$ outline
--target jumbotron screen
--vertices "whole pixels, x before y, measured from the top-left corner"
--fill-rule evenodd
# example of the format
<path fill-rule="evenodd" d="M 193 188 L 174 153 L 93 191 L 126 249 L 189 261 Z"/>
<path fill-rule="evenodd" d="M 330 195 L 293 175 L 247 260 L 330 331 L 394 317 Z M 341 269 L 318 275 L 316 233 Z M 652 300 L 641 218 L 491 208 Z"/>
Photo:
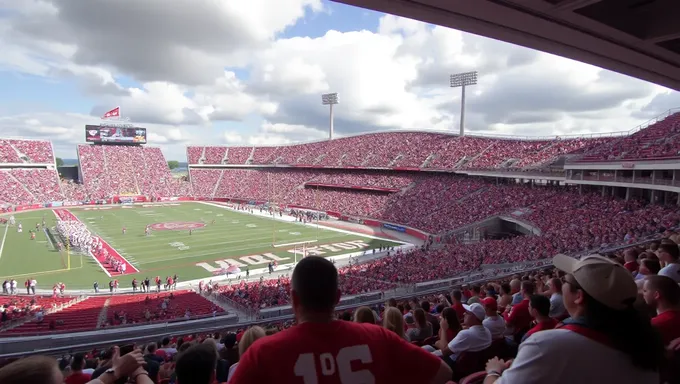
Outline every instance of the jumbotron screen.
<path fill-rule="evenodd" d="M 146 128 L 132 127 L 107 126 L 91 125 L 86 125 L 86 142 L 101 143 L 128 143 L 145 144 L 147 143 Z"/>

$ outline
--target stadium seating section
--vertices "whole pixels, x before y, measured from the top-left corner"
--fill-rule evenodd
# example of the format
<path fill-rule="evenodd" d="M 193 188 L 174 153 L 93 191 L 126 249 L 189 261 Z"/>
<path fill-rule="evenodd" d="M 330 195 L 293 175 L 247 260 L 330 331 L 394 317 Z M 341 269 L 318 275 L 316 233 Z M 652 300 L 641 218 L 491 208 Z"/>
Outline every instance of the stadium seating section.
<path fill-rule="evenodd" d="M 185 318 L 189 309 L 191 318 L 225 312 L 222 308 L 212 303 L 196 293 L 189 291 L 176 291 L 156 293 L 129 295 L 96 296 L 87 298 L 59 311 L 45 315 L 41 321 L 34 319 L 0 333 L 1 336 L 11 336 L 19 334 L 37 334 L 43 332 L 83 331 L 106 327 L 130 324 L 147 323 L 151 321 L 165 321 Z M 73 300 L 73 297 L 55 298 L 36 297 L 12 297 L 0 298 L 1 300 L 15 302 L 11 308 L 18 307 L 23 311 L 14 315 L 14 319 L 35 314 L 39 308 L 50 308 L 55 305 Z M 24 310 L 25 305 L 30 305 L 31 310 Z M 145 317 L 147 309 L 149 313 L 149 321 Z M 34 300 L 34 304 L 30 304 L 30 300 Z"/>
<path fill-rule="evenodd" d="M 568 159 L 580 161 L 619 160 L 634 160 L 676 158 L 680 156 L 680 113 L 676 113 L 629 136 L 586 138 L 555 138 L 548 140 L 524 140 L 493 138 L 469 137 L 423 132 L 398 132 L 376 133 L 311 143 L 270 147 L 187 147 L 188 164 L 207 164 L 260 165 L 277 164 L 328 167 L 372 167 L 391 168 L 406 167 L 428 169 L 492 169 L 541 168 L 564 156 Z"/>

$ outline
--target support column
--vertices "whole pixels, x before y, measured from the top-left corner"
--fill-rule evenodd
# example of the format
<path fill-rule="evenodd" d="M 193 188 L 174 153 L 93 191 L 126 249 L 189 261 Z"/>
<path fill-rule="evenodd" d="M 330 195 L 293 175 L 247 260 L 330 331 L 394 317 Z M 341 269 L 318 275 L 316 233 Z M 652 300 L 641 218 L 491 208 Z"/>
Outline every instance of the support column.
<path fill-rule="evenodd" d="M 630 187 L 627 187 L 626 190 L 625 200 L 628 201 L 630 199 L 631 189 Z"/>

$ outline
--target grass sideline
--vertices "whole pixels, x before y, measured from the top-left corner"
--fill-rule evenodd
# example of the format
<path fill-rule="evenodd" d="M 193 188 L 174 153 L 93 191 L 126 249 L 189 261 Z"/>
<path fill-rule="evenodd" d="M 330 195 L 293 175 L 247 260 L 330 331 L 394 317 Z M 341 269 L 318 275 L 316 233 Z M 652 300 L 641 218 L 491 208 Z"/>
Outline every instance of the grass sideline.
<path fill-rule="evenodd" d="M 126 275 L 119 278 L 122 288 L 128 287 L 133 278 L 141 279 L 178 274 L 180 282 L 212 276 L 210 272 L 196 263 L 205 263 L 219 269 L 215 261 L 271 253 L 281 258 L 289 258 L 283 264 L 293 262 L 293 253 L 288 251 L 294 247 L 275 247 L 271 245 L 311 241 L 317 241 L 311 245 L 318 246 L 360 240 L 370 245 L 367 250 L 385 246 L 394 246 L 400 244 L 393 241 L 372 238 L 365 235 L 346 233 L 267 218 L 235 211 L 222 207 L 198 203 L 151 203 L 140 205 L 118 206 L 100 206 L 69 208 L 95 234 L 100 236 L 136 267 L 140 273 Z M 54 226 L 57 217 L 49 210 L 15 213 L 15 219 L 23 224 L 24 232 L 18 233 L 15 226 L 9 227 L 0 259 L 0 281 L 10 278 L 16 278 L 20 288 L 28 277 L 35 278 L 40 288 L 47 289 L 57 282 L 64 282 L 68 289 L 90 289 L 96 280 L 104 290 L 110 279 L 91 257 L 71 253 L 71 270 L 65 270 L 66 255 L 50 249 L 48 240 L 42 230 L 36 234 L 36 240 L 30 240 L 28 230 L 45 219 L 49 228 Z M 144 229 L 148 224 L 175 223 L 198 223 L 205 226 L 193 230 L 191 236 L 188 230 L 153 230 L 149 236 L 145 236 Z M 353 251 L 329 246 L 322 256 L 332 256 Z M 265 268 L 266 262 L 249 268 Z M 122 233 L 123 226 L 127 228 L 127 234 Z"/>

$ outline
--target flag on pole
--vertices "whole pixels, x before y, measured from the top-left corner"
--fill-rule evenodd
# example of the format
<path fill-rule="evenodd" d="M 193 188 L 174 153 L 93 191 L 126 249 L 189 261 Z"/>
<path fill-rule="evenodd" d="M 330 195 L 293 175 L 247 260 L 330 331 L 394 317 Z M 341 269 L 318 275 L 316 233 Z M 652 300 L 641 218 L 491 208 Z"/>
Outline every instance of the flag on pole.
<path fill-rule="evenodd" d="M 114 109 L 110 110 L 103 115 L 102 118 L 103 120 L 113 118 L 120 117 L 120 107 L 115 107 Z"/>

